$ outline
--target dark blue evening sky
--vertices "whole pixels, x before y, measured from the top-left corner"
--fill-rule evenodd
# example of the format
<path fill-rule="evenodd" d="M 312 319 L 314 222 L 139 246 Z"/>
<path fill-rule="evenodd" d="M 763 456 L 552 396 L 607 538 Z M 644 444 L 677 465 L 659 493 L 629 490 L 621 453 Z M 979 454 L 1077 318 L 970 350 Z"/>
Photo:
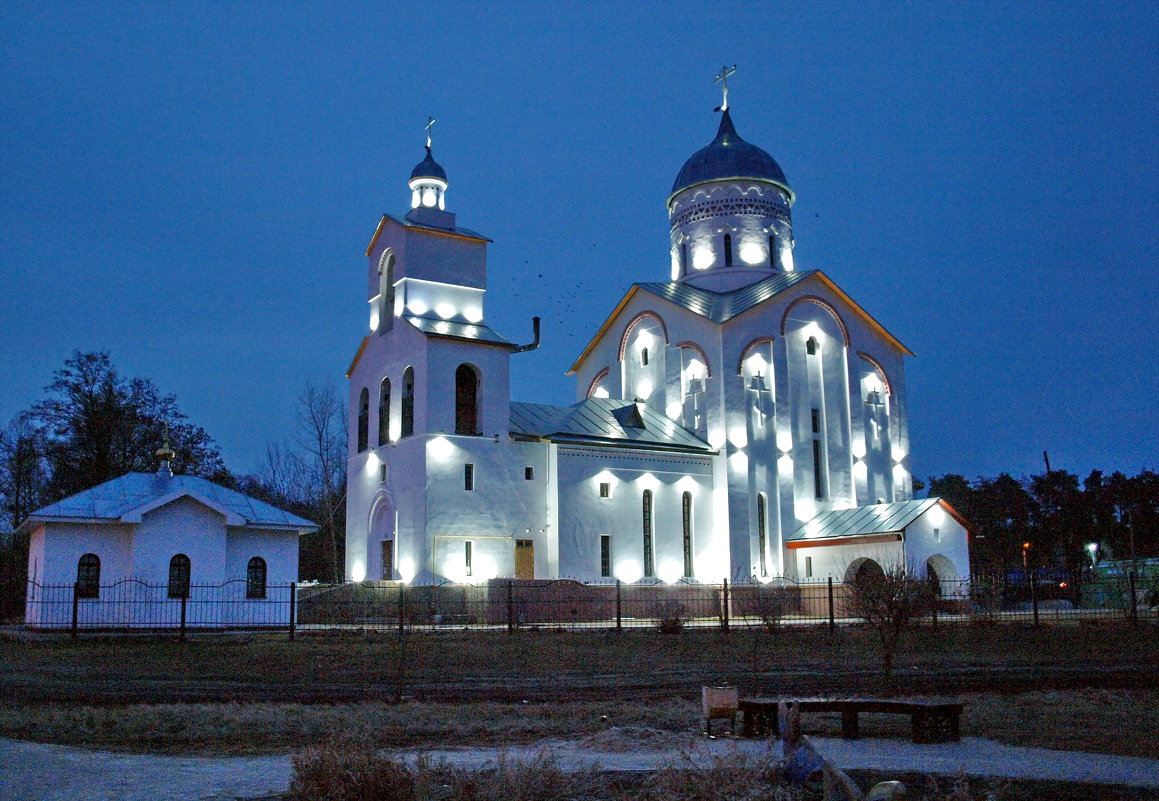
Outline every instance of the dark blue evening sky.
<path fill-rule="evenodd" d="M 448 207 L 462 224 L 490 236 L 488 321 L 511 340 L 528 341 L 532 314 L 544 317 L 544 346 L 512 359 L 513 399 L 570 404 L 576 391 L 565 371 L 630 283 L 668 277 L 666 196 L 683 161 L 715 134 L 720 96 L 710 80 L 723 64 L 738 64 L 729 99 L 739 133 L 775 156 L 799 197 L 794 212 L 797 268 L 823 270 L 918 355 L 906 365 L 915 475 L 1039 473 L 1045 448 L 1055 468 L 1136 471 L 1159 466 L 1159 296 L 1159 3 L 848 4 L 726 3 L 29 3 L 7 0 L 0 14 L 0 424 L 31 403 L 74 349 L 109 350 L 122 373 L 150 377 L 219 442 L 231 470 L 254 471 L 267 446 L 292 434 L 295 398 L 308 378 L 339 383 L 366 327 L 364 250 L 382 212 L 406 212 L 410 169 L 422 158 L 423 123 L 435 116 L 434 153 L 449 175 Z"/>

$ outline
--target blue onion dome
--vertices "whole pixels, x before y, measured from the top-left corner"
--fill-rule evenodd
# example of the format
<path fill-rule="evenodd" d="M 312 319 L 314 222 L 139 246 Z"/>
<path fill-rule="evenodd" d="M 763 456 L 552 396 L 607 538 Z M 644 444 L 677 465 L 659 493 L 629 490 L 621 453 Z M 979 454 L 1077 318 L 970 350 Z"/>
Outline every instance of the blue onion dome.
<path fill-rule="evenodd" d="M 426 155 L 423 161 L 416 165 L 412 171 L 411 178 L 412 181 L 417 178 L 436 178 L 447 184 L 447 178 L 444 170 L 433 158 L 429 145 L 426 149 Z"/>
<path fill-rule="evenodd" d="M 696 152 L 686 161 L 675 180 L 670 197 L 691 186 L 709 181 L 733 178 L 749 178 L 770 181 L 788 189 L 786 176 L 771 156 L 762 149 L 741 139 L 735 130 L 728 110 L 724 108 L 717 136 L 710 144 Z"/>

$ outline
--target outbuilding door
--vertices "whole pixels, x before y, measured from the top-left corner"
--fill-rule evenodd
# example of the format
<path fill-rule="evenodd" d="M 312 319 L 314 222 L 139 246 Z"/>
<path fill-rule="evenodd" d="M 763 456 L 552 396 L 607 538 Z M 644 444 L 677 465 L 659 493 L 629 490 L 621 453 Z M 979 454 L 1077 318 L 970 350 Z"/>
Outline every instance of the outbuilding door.
<path fill-rule="evenodd" d="M 515 553 L 515 566 L 516 578 L 521 579 L 534 579 L 534 544 L 532 540 L 516 540 Z"/>

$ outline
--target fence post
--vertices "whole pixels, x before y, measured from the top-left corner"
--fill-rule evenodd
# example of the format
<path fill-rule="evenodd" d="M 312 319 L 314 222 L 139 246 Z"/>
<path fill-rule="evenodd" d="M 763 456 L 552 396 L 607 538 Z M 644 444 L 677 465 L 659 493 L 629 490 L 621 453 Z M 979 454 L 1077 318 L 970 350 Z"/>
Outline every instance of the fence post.
<path fill-rule="evenodd" d="M 405 601 L 404 594 L 405 583 L 400 583 L 399 586 L 398 609 L 398 631 L 399 635 L 404 634 L 404 623 L 405 619 L 404 612 L 404 605 Z"/>
<path fill-rule="evenodd" d="M 1039 625 L 1039 612 L 1035 577 L 1033 572 L 1030 572 L 1030 584 L 1033 618 L 1033 625 L 1038 628 Z"/>
<path fill-rule="evenodd" d="M 290 582 L 289 609 L 289 641 L 294 641 L 296 629 L 296 582 Z"/>
<path fill-rule="evenodd" d="M 831 631 L 835 630 L 835 613 L 834 592 L 832 575 L 827 578 L 828 617 L 828 626 Z"/>
<path fill-rule="evenodd" d="M 932 628 L 936 631 L 938 627 L 938 602 L 942 594 L 942 583 L 938 581 L 932 584 L 931 600 Z"/>
<path fill-rule="evenodd" d="M 617 578 L 616 583 L 615 610 L 616 618 L 616 631 L 618 632 L 622 630 L 622 617 L 621 594 L 621 580 Z"/>
<path fill-rule="evenodd" d="M 186 621 L 187 603 L 188 589 L 186 592 L 181 595 L 180 602 L 180 617 L 179 640 L 181 642 L 185 642 L 186 636 Z"/>
<path fill-rule="evenodd" d="M 724 578 L 722 586 L 722 606 L 721 615 L 722 631 L 727 634 L 729 630 L 729 588 L 727 578 Z"/>
<path fill-rule="evenodd" d="M 76 639 L 78 635 L 79 589 L 79 582 L 76 582 L 73 587 L 72 609 L 71 626 L 71 638 Z"/>
<path fill-rule="evenodd" d="M 509 579 L 507 585 L 507 628 L 508 632 L 515 632 L 515 621 L 513 595 L 513 580 Z"/>
<path fill-rule="evenodd" d="M 1131 605 L 1130 610 L 1132 622 L 1138 624 L 1138 604 L 1136 592 L 1136 574 L 1133 569 L 1129 574 L 1128 581 Z"/>

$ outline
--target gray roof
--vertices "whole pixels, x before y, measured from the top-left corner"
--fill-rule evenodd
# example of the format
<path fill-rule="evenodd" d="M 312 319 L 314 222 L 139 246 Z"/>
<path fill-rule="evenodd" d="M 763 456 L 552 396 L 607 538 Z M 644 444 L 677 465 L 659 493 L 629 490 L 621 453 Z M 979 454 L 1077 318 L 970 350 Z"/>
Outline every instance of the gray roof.
<path fill-rule="evenodd" d="M 547 439 L 555 442 L 636 447 L 712 453 L 714 448 L 669 418 L 639 404 L 619 399 L 591 398 L 571 406 L 557 406 L 527 403 L 512 403 L 510 407 L 511 434 L 517 436 Z M 636 422 L 642 423 L 644 427 L 635 427 Z M 638 409 L 638 421 L 633 419 Z"/>
<path fill-rule="evenodd" d="M 459 227 L 447 228 L 426 224 L 403 218 L 397 216 L 392 214 L 387 213 L 383 215 L 403 227 L 425 230 L 442 233 L 449 233 L 489 242 L 488 238 L 470 229 Z"/>
<path fill-rule="evenodd" d="M 471 341 L 491 343 L 514 347 L 513 343 L 503 337 L 486 325 L 452 321 L 409 315 L 402 315 L 405 320 L 425 334 L 432 336 Z"/>
<path fill-rule="evenodd" d="M 31 514 L 26 522 L 66 521 L 70 519 L 118 522 L 150 504 L 187 495 L 218 508 L 241 524 L 261 528 L 286 528 L 309 532 L 317 528 L 314 523 L 259 500 L 196 476 L 133 472 L 106 482 L 42 508 Z"/>
<path fill-rule="evenodd" d="M 768 180 L 787 187 L 787 180 L 781 168 L 769 154 L 762 149 L 741 139 L 734 128 L 729 112 L 725 109 L 715 138 L 710 144 L 696 152 L 685 162 L 673 185 L 671 196 L 690 186 L 712 180 L 741 177 Z"/>
<path fill-rule="evenodd" d="M 716 323 L 721 324 L 760 304 L 819 272 L 811 271 L 776 273 L 758 282 L 727 292 L 716 292 L 677 282 L 649 283 L 638 283 L 638 287 L 662 298 L 666 299 Z"/>
<path fill-rule="evenodd" d="M 936 497 L 899 502 L 872 505 L 822 512 L 801 526 L 789 537 L 789 541 L 834 539 L 888 533 L 900 532 L 942 499 Z"/>

